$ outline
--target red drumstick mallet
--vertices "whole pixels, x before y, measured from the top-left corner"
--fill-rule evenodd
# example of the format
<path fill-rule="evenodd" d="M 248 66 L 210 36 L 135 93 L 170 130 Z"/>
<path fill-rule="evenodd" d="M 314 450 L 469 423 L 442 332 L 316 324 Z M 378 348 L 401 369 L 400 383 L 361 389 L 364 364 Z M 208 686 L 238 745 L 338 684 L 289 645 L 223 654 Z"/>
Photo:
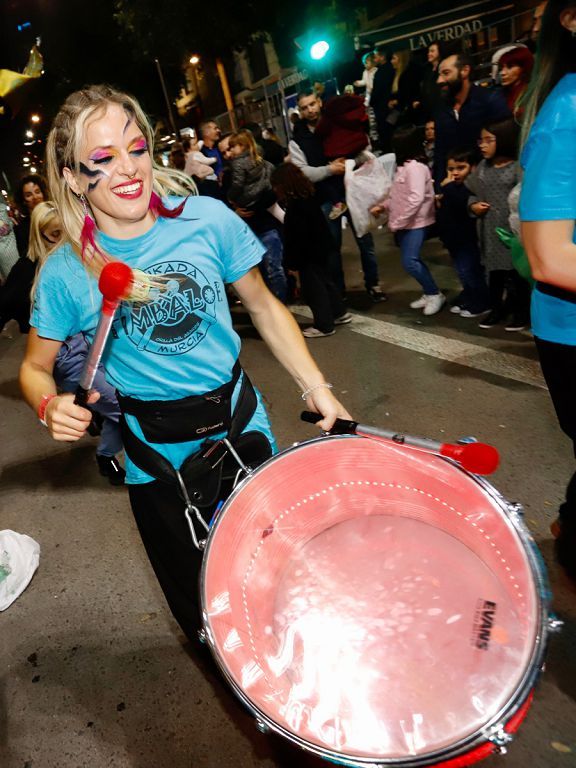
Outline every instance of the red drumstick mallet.
<path fill-rule="evenodd" d="M 466 470 L 477 475 L 488 475 L 493 473 L 499 465 L 499 454 L 496 448 L 490 445 L 478 442 L 460 444 L 442 443 L 426 438 L 400 434 L 392 431 L 359 424 L 356 422 L 337 418 L 334 427 L 330 430 L 330 434 L 354 434 L 362 436 L 389 440 L 398 444 L 403 444 L 422 449 L 451 459 L 459 463 Z M 311 423 L 316 423 L 323 418 L 320 414 L 308 411 L 304 411 L 301 415 L 302 420 Z"/>
<path fill-rule="evenodd" d="M 133 280 L 133 273 L 130 267 L 121 261 L 108 262 L 103 268 L 98 283 L 99 289 L 103 296 L 101 312 L 93 341 L 88 353 L 75 395 L 75 404 L 85 406 L 110 332 L 116 311 L 122 299 L 128 296 Z"/>

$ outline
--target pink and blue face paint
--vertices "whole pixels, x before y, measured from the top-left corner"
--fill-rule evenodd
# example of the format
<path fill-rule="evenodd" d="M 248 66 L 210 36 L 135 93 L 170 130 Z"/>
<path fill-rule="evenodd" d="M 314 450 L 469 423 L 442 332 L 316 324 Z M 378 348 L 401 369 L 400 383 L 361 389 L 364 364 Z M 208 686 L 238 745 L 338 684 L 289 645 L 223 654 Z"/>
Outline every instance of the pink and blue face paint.
<path fill-rule="evenodd" d="M 105 165 L 110 167 L 114 160 L 120 157 L 120 152 L 112 148 L 94 149 L 89 158 L 90 162 L 96 165 L 101 166 Z M 110 177 L 113 171 L 102 168 L 93 170 L 89 169 L 84 163 L 80 162 L 79 167 L 82 174 L 93 180 L 89 183 L 88 192 L 92 192 L 98 185 L 103 177 Z M 146 140 L 142 135 L 132 141 L 128 147 L 128 152 L 132 155 L 139 157 L 148 151 L 148 145 Z M 130 125 L 130 120 L 126 127 Z"/>

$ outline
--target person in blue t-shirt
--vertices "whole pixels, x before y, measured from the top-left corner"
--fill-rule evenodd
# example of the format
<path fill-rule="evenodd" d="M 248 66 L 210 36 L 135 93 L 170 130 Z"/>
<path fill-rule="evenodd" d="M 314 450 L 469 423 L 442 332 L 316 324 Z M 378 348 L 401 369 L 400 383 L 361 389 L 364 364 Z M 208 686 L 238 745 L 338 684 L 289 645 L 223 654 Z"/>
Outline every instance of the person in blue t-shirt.
<path fill-rule="evenodd" d="M 519 212 L 522 223 L 522 240 L 537 284 L 532 294 L 532 324 L 542 368 L 555 408 L 561 428 L 572 440 L 576 451 L 576 133 L 576 0 L 550 0 L 543 18 L 533 79 L 525 100 L 524 147 L 521 159 L 524 173 Z M 570 577 L 576 581 L 576 472 L 568 485 L 565 502 L 561 505 L 558 519 L 551 527 L 556 539 L 556 556 Z"/>
<path fill-rule="evenodd" d="M 266 289 L 257 267 L 264 249 L 242 220 L 218 201 L 202 197 L 168 198 L 168 192 L 184 194 L 191 182 L 178 171 L 161 169 L 152 162 L 152 131 L 136 100 L 107 86 L 96 86 L 71 94 L 56 117 L 47 141 L 46 158 L 51 193 L 62 216 L 67 242 L 52 254 L 39 276 L 32 314 L 29 341 L 20 377 L 24 397 L 57 441 L 76 441 L 83 436 L 92 418 L 89 410 L 74 403 L 74 395 L 57 395 L 52 370 L 63 340 L 81 331 L 91 340 L 97 326 L 100 304 L 96 278 L 107 260 L 125 261 L 135 273 L 131 292 L 116 315 L 103 360 L 109 382 L 116 387 L 121 408 L 130 501 L 146 550 L 172 611 L 187 636 L 194 638 L 201 622 L 197 601 L 200 554 L 194 542 L 233 486 L 239 464 L 229 460 L 237 453 L 244 464 L 259 464 L 274 451 L 274 441 L 262 401 L 239 366 L 240 339 L 233 329 L 224 286 L 232 284 L 265 342 L 300 387 L 308 408 L 321 414 L 320 427 L 329 430 L 338 416 L 349 418 L 309 354 L 299 328 L 286 308 Z M 88 403 L 96 402 L 97 393 L 91 393 Z"/>

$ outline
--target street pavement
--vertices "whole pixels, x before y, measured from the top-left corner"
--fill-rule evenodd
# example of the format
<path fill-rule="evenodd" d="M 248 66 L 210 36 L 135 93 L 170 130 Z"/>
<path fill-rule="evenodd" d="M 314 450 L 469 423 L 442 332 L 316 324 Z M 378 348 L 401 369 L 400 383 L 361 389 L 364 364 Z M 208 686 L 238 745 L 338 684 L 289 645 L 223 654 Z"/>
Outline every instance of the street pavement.
<path fill-rule="evenodd" d="M 168 612 L 141 545 L 124 489 L 112 488 L 97 474 L 93 437 L 71 446 L 52 441 L 20 398 L 16 377 L 26 339 L 0 337 L 1 527 L 29 534 L 41 544 L 40 567 L 29 587 L 0 618 L 0 767 L 5 768 L 264 768 L 327 765 L 277 736 L 260 734 L 217 670 L 206 648 L 188 643 Z M 352 324 L 340 327 L 334 337 L 309 340 L 309 346 L 336 393 L 359 422 L 442 441 L 472 435 L 499 448 L 503 461 L 490 480 L 505 498 L 524 505 L 525 520 L 549 569 L 554 611 L 564 622 L 563 631 L 550 637 L 547 662 L 530 711 L 507 755 L 488 758 L 485 768 L 573 768 L 576 764 L 576 594 L 554 564 L 549 529 L 574 462 L 570 443 L 560 431 L 539 370 L 531 334 L 479 329 L 476 321 L 451 315 L 447 309 L 428 319 L 407 306 L 419 294 L 416 284 L 401 271 L 398 252 L 384 232 L 375 235 L 383 284 L 391 299 L 372 306 L 363 289 L 358 256 L 346 231 L 344 253 Z M 263 345 L 241 307 L 234 308 L 235 324 L 243 340 L 242 363 L 264 396 L 280 448 L 316 436 L 316 429 L 299 421 L 302 404 L 296 386 Z M 454 296 L 456 282 L 447 257 L 435 241 L 429 241 L 424 252 L 441 287 Z M 310 322 L 307 307 L 291 308 L 303 327 Z"/>

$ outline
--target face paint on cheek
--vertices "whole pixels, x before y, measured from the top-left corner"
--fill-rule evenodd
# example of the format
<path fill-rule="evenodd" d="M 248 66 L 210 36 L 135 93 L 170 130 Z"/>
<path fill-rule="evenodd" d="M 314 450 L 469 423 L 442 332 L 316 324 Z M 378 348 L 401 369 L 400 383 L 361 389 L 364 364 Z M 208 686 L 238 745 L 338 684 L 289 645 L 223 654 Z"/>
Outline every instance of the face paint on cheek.
<path fill-rule="evenodd" d="M 79 165 L 80 172 L 89 178 L 95 180 L 88 184 L 88 191 L 91 192 L 96 188 L 103 177 L 108 176 L 103 170 L 91 170 L 84 164 L 81 161 Z"/>

